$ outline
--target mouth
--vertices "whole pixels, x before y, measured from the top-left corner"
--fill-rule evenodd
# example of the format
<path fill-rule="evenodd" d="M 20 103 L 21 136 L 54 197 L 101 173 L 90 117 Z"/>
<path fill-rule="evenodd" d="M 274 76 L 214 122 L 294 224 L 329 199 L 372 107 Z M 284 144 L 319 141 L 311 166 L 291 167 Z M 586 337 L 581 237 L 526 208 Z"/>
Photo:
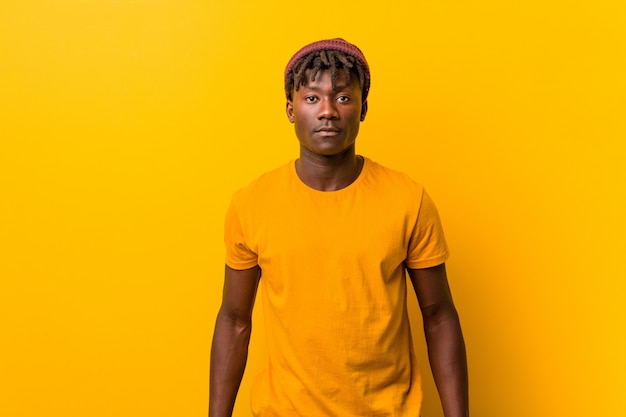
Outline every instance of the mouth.
<path fill-rule="evenodd" d="M 335 134 L 340 132 L 340 130 L 336 128 L 330 127 L 323 127 L 316 130 L 315 131 L 315 132 L 325 134 Z"/>

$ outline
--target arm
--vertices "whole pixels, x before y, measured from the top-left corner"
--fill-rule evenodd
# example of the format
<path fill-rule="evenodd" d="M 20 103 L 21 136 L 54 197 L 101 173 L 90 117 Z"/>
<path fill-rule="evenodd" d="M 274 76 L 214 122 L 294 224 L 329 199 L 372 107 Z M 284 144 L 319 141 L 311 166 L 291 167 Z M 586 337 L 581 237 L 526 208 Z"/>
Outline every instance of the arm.
<path fill-rule="evenodd" d="M 465 347 L 459 319 L 456 309 L 453 302 L 446 275 L 445 263 L 435 267 L 422 269 L 407 269 L 418 299 L 423 318 L 425 336 L 427 344 L 430 364 L 443 408 L 445 417 L 469 417 L 468 394 L 468 377 Z"/>
<path fill-rule="evenodd" d="M 245 270 L 234 270 L 226 265 L 222 304 L 217 317 L 211 350 L 209 412 L 209 417 L 231 417 L 237 393 L 245 368 L 251 331 L 251 320 L 252 312 L 261 272 L 258 266 Z"/>

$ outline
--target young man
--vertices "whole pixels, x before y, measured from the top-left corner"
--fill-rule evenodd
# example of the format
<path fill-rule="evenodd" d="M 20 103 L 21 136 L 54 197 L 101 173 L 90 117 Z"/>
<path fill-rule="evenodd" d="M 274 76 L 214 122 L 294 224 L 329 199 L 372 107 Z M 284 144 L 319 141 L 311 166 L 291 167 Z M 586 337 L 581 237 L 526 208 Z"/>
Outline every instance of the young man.
<path fill-rule="evenodd" d="M 369 67 L 360 49 L 339 38 L 307 44 L 290 59 L 285 72 L 286 111 L 300 144 L 300 158 L 264 175 L 235 194 L 227 214 L 225 227 L 226 263 L 223 302 L 217 318 L 212 348 L 209 412 L 210 417 L 230 416 L 245 366 L 251 329 L 251 316 L 258 285 L 262 284 L 262 299 L 267 331 L 268 357 L 267 368 L 256 378 L 251 403 L 254 416 L 356 416 L 418 416 L 422 399 L 420 377 L 414 355 L 406 304 L 407 288 L 405 274 L 407 270 L 422 311 L 430 361 L 446 417 L 468 417 L 468 388 L 465 349 L 458 317 L 448 286 L 444 264 L 448 252 L 436 208 L 422 187 L 404 175 L 356 154 L 355 143 L 361 121 L 365 120 L 370 79 Z"/>

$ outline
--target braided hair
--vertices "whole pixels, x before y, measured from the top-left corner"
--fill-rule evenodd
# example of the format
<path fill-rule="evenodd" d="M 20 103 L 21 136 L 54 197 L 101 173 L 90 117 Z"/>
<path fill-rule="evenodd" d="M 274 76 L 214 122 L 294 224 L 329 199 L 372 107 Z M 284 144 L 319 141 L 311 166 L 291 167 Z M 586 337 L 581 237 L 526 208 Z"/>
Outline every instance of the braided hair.
<path fill-rule="evenodd" d="M 293 65 L 293 69 L 286 74 L 285 85 L 286 94 L 288 100 L 292 100 L 292 92 L 297 90 L 308 81 L 306 75 L 307 70 L 312 70 L 311 80 L 314 81 L 319 72 L 325 70 L 330 70 L 331 74 L 331 80 L 333 91 L 336 89 L 336 81 L 339 75 L 339 70 L 344 69 L 345 83 L 350 84 L 353 74 L 358 77 L 360 87 L 362 92 L 362 101 L 365 102 L 367 95 L 367 91 L 364 91 L 366 85 L 369 86 L 370 77 L 369 70 L 365 69 L 360 61 L 353 56 L 338 50 L 325 50 L 324 49 L 314 51 L 302 57 Z"/>

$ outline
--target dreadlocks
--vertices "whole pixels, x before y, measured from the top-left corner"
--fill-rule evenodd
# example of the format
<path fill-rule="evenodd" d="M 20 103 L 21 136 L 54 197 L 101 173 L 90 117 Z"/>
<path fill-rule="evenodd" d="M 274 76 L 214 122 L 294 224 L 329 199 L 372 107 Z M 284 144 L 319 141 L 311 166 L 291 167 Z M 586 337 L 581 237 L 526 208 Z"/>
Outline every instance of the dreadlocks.
<path fill-rule="evenodd" d="M 362 93 L 362 99 L 364 103 L 368 95 L 365 86 L 369 86 L 370 78 L 369 70 L 364 69 L 360 61 L 353 56 L 349 55 L 337 50 L 325 50 L 323 49 L 314 51 L 302 57 L 293 65 L 293 69 L 286 75 L 285 84 L 285 88 L 288 100 L 292 100 L 292 90 L 298 91 L 300 87 L 307 82 L 306 74 L 307 70 L 312 69 L 311 80 L 314 81 L 319 72 L 325 70 L 330 70 L 331 74 L 331 80 L 333 91 L 336 89 L 336 81 L 339 74 L 339 70 L 343 69 L 345 76 L 345 83 L 350 84 L 352 74 L 357 75 Z"/>

